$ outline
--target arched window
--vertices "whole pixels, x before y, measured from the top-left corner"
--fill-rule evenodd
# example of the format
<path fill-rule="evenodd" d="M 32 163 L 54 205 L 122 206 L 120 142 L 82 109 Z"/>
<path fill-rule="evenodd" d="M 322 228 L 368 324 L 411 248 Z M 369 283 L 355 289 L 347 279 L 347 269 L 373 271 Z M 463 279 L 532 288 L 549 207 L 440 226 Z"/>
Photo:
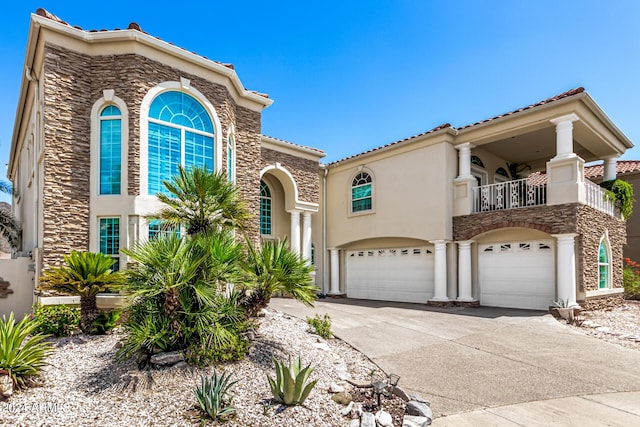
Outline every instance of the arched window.
<path fill-rule="evenodd" d="M 482 161 L 478 156 L 474 155 L 472 155 L 470 161 L 472 165 L 474 165 L 484 168 L 484 165 Z"/>
<path fill-rule="evenodd" d="M 233 134 L 230 134 L 227 141 L 227 176 L 229 182 L 235 182 L 235 139 Z"/>
<path fill-rule="evenodd" d="M 121 191 L 121 156 L 122 134 L 122 126 L 121 121 L 122 117 L 120 109 L 113 105 L 110 105 L 101 110 L 99 117 L 100 125 L 99 144 L 100 148 L 99 173 L 99 194 L 104 195 L 119 195 Z"/>
<path fill-rule="evenodd" d="M 272 235 L 272 205 L 271 192 L 267 184 L 262 180 L 260 183 L 260 235 Z"/>
<path fill-rule="evenodd" d="M 214 171 L 214 127 L 210 116 L 201 104 L 194 98 L 186 93 L 175 91 L 169 91 L 158 95 L 150 105 L 148 120 L 148 194 L 154 194 L 165 191 L 163 180 L 171 180 L 173 176 L 177 174 L 179 165 L 183 165 L 187 169 L 194 167 L 205 167 L 210 171 Z"/>
<path fill-rule="evenodd" d="M 367 172 L 359 172 L 352 181 L 351 190 L 351 212 L 357 212 L 364 211 L 372 209 L 372 178 Z"/>
<path fill-rule="evenodd" d="M 604 236 L 600 243 L 598 254 L 599 278 L 598 282 L 599 284 L 599 289 L 606 289 L 610 288 L 611 277 L 610 258 L 610 249 L 608 240 L 606 236 Z"/>
<path fill-rule="evenodd" d="M 500 167 L 496 170 L 495 175 L 497 175 L 502 176 L 508 178 L 510 178 L 510 176 L 508 172 L 507 172 L 505 168 L 501 167 Z"/>

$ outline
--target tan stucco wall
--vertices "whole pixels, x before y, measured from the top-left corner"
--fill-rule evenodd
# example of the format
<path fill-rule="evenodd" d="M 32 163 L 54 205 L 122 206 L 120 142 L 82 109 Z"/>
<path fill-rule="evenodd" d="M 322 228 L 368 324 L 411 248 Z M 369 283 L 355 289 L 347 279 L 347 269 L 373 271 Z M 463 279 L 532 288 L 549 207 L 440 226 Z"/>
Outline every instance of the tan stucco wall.
<path fill-rule="evenodd" d="M 627 244 L 624 248 L 624 256 L 630 258 L 635 261 L 640 261 L 640 173 L 636 173 L 632 174 L 624 175 L 618 177 L 633 185 L 634 189 L 634 196 L 635 200 L 634 205 L 634 210 L 632 216 L 627 221 Z"/>
<path fill-rule="evenodd" d="M 481 160 L 484 165 L 484 168 L 477 167 L 476 165 L 472 165 L 480 170 L 484 170 L 487 174 L 487 184 L 491 184 L 495 183 L 495 172 L 498 168 L 502 167 L 509 172 L 509 169 L 507 163 L 504 159 L 497 156 L 481 148 L 473 148 L 470 154 L 477 156 Z"/>
<path fill-rule="evenodd" d="M 33 263 L 30 258 L 22 257 L 15 259 L 0 259 L 0 276 L 6 281 L 10 283 L 9 289 L 14 293 L 8 294 L 6 298 L 0 298 L 0 319 L 4 314 L 8 317 L 10 312 L 14 313 L 16 319 L 21 320 L 23 316 L 31 311 L 31 307 L 33 303 L 33 289 L 34 291 L 33 279 L 34 273 L 29 271 L 29 265 Z"/>

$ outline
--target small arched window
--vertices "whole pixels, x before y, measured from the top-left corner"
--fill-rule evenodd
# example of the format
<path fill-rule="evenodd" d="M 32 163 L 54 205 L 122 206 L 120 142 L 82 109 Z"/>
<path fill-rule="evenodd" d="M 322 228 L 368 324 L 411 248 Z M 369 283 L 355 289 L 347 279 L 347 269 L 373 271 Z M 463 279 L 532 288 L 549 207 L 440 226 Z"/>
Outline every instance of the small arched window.
<path fill-rule="evenodd" d="M 351 190 L 351 212 L 357 212 L 364 211 L 372 209 L 372 178 L 367 172 L 359 172 L 352 181 Z"/>
<path fill-rule="evenodd" d="M 227 141 L 227 176 L 229 182 L 235 182 L 235 139 L 233 134 L 230 134 Z"/>
<path fill-rule="evenodd" d="M 610 288 L 611 278 L 610 253 L 610 249 L 608 240 L 606 236 L 604 236 L 600 243 L 598 254 L 599 280 L 598 279 L 599 286 L 598 284 L 599 289 L 606 289 Z"/>
<path fill-rule="evenodd" d="M 263 181 L 260 182 L 260 235 L 272 235 L 272 203 L 271 192 L 267 184 Z"/>
<path fill-rule="evenodd" d="M 471 162 L 471 164 L 484 168 L 484 165 L 482 161 L 478 156 L 474 155 L 472 155 L 470 160 Z"/>
<path fill-rule="evenodd" d="M 121 157 L 122 135 L 122 125 L 121 121 L 122 117 L 120 109 L 113 105 L 110 105 L 101 110 L 99 117 L 100 123 L 100 132 L 99 136 L 100 140 L 99 181 L 99 194 L 104 195 L 119 195 L 121 191 Z"/>
<path fill-rule="evenodd" d="M 504 167 L 500 167 L 496 170 L 495 174 L 501 176 L 508 178 L 510 178 L 509 174 Z"/>

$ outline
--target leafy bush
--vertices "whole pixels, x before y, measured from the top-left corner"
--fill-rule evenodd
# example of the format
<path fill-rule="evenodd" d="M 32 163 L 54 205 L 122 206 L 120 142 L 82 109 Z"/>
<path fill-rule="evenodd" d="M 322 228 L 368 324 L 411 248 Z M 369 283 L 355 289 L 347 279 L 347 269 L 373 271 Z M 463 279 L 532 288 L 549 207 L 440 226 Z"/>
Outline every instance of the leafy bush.
<path fill-rule="evenodd" d="M 640 263 L 635 262 L 628 258 L 624 258 L 623 277 L 623 281 L 625 292 L 625 297 L 628 299 L 640 299 Z"/>
<path fill-rule="evenodd" d="M 314 369 L 309 365 L 302 369 L 300 356 L 293 364 L 289 358 L 289 365 L 285 367 L 284 363 L 274 359 L 276 371 L 276 378 L 268 377 L 271 390 L 275 400 L 288 406 L 302 404 L 306 399 L 318 380 L 307 383 L 309 376 Z"/>
<path fill-rule="evenodd" d="M 65 305 L 52 305 L 46 306 L 40 305 L 35 307 L 31 318 L 38 324 L 34 329 L 34 333 L 40 333 L 45 335 L 66 336 L 70 335 L 75 329 L 79 327 L 80 319 L 80 314 L 78 308 Z"/>
<path fill-rule="evenodd" d="M 326 314 L 322 317 L 317 313 L 314 318 L 307 317 L 306 320 L 308 324 L 314 328 L 316 334 L 322 337 L 322 338 L 329 339 L 333 337 L 331 330 L 331 320 L 330 315 Z"/>
<path fill-rule="evenodd" d="M 25 387 L 29 378 L 39 375 L 42 367 L 46 365 L 45 358 L 51 353 L 52 345 L 48 341 L 43 341 L 46 336 L 35 332 L 38 323 L 31 321 L 26 315 L 21 321 L 16 323 L 12 312 L 8 319 L 3 315 L 0 325 L 0 370 L 4 370 L 8 372 L 15 384 L 19 387 Z"/>
<path fill-rule="evenodd" d="M 108 331 L 112 330 L 116 326 L 121 314 L 120 311 L 115 310 L 110 312 L 103 311 L 97 316 L 92 325 L 91 334 L 95 334 L 99 335 L 104 334 Z"/>
<path fill-rule="evenodd" d="M 600 185 L 604 188 L 612 193 L 614 201 L 624 218 L 626 220 L 631 217 L 633 210 L 634 197 L 633 190 L 633 186 L 629 183 L 620 179 L 614 179 L 616 180 L 604 181 Z"/>
<path fill-rule="evenodd" d="M 245 355 L 249 346 L 249 342 L 245 339 L 239 336 L 233 336 L 229 342 L 213 346 L 199 345 L 195 344 L 189 346 L 185 353 L 185 358 L 188 363 L 201 366 L 209 364 L 211 361 L 220 362 L 231 362 L 241 360 Z"/>
<path fill-rule="evenodd" d="M 231 402 L 231 397 L 226 402 L 226 397 L 231 387 L 239 381 L 231 381 L 231 375 L 224 372 L 219 377 L 215 369 L 213 375 L 209 378 L 201 377 L 201 386 L 197 387 L 195 391 L 195 395 L 202 410 L 214 420 L 230 415 L 236 412 L 235 408 L 228 406 Z"/>

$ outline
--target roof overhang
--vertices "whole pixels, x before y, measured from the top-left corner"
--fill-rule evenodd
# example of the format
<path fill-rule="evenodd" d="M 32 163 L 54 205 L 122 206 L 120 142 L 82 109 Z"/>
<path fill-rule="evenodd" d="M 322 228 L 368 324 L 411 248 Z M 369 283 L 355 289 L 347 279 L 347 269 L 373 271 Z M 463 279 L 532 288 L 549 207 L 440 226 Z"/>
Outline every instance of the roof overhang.
<path fill-rule="evenodd" d="M 272 150 L 317 162 L 327 155 L 322 151 L 314 148 L 302 146 L 268 136 L 262 134 L 261 139 L 261 147 L 263 148 Z"/>

